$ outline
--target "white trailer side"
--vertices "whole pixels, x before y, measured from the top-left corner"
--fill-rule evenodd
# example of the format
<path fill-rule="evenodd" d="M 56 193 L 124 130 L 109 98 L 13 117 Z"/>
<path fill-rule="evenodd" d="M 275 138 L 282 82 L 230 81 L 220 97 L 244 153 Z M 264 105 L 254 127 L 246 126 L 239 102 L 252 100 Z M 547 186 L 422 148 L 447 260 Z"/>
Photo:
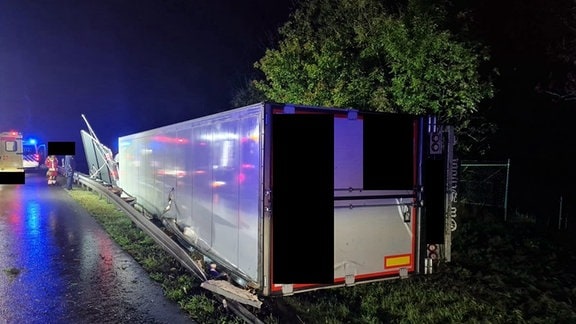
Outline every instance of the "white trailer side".
<path fill-rule="evenodd" d="M 120 175 L 119 186 L 131 195 L 137 197 L 138 203 L 151 213 L 160 216 L 167 204 L 169 195 L 172 188 L 175 207 L 166 217 L 173 217 L 184 234 L 188 235 L 201 250 L 233 270 L 244 273 L 248 279 L 257 283 L 260 275 L 259 258 L 259 237 L 262 221 L 262 189 L 261 184 L 262 152 L 260 142 L 264 114 L 261 104 L 179 123 L 119 138 L 119 159 Z"/>
<path fill-rule="evenodd" d="M 271 103 L 259 103 L 126 136 L 119 137 L 119 186 L 151 214 L 171 221 L 194 248 L 215 261 L 264 295 L 287 294 L 302 291 L 388 279 L 422 272 L 429 236 L 449 248 L 450 240 L 446 228 L 446 165 L 452 162 L 451 152 L 446 146 L 431 152 L 427 141 L 433 130 L 427 119 L 416 116 L 370 113 L 342 109 L 297 106 Z M 436 175 L 428 177 L 426 169 Z"/>

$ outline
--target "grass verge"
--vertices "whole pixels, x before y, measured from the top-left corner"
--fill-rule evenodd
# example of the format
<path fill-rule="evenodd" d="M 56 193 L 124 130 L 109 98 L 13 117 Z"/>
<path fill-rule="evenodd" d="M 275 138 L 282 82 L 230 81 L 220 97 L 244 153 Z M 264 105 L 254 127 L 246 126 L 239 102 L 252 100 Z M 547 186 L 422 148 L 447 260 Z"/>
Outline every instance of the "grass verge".
<path fill-rule="evenodd" d="M 452 263 L 440 265 L 435 274 L 327 290 L 323 290 L 287 297 L 266 299 L 262 308 L 257 313 L 265 323 L 517 323 L 576 323 L 576 255 L 572 246 L 558 241 L 560 235 L 540 230 L 532 223 L 517 224 L 461 218 L 459 228 L 454 234 Z M 98 221 L 115 241 L 126 251 L 149 273 L 151 278 L 162 285 L 166 297 L 175 302 L 195 320 L 201 323 L 240 323 L 241 321 L 229 313 L 204 290 L 199 287 L 199 282 L 166 252 L 131 222 L 125 215 L 90 191 L 74 190 L 69 194 Z"/>

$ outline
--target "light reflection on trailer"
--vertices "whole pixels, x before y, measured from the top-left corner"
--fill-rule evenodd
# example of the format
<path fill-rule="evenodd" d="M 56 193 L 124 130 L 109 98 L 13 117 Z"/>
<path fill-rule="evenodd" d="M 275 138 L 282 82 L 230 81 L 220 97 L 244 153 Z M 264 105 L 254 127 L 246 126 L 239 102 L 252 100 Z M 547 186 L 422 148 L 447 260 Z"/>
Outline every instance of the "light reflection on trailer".
<path fill-rule="evenodd" d="M 251 117 L 241 121 L 223 122 L 216 126 L 210 125 L 166 132 L 161 129 L 153 130 L 143 138 L 133 141 L 121 139 L 120 144 L 124 153 L 120 157 L 120 186 L 136 181 L 138 185 L 129 187 L 138 192 L 129 194 L 139 196 L 138 202 L 146 209 L 157 215 L 174 218 L 183 233 L 192 235 L 198 245 L 207 247 L 210 254 L 216 256 L 235 268 L 244 272 L 256 282 L 258 275 L 258 264 L 259 200 L 260 195 L 259 168 L 261 158 L 259 148 L 259 130 L 257 118 Z M 166 206 L 172 187 L 175 207 L 168 214 L 154 206 Z M 125 177 L 122 171 L 124 167 L 133 169 Z"/>
<path fill-rule="evenodd" d="M 428 244 L 445 244 L 441 248 L 449 257 L 450 233 L 445 230 L 447 204 L 444 189 L 450 178 L 444 167 L 452 159 L 450 127 L 446 127 L 446 144 L 442 153 L 427 149 L 432 122 L 424 117 L 381 113 L 363 113 L 353 110 L 260 103 L 119 138 L 120 186 L 147 211 L 163 219 L 164 223 L 204 255 L 244 281 L 246 285 L 233 278 L 239 285 L 252 288 L 264 295 L 288 295 L 296 292 L 401 277 L 431 271 L 422 249 Z M 311 264 L 315 271 L 306 271 Z"/>

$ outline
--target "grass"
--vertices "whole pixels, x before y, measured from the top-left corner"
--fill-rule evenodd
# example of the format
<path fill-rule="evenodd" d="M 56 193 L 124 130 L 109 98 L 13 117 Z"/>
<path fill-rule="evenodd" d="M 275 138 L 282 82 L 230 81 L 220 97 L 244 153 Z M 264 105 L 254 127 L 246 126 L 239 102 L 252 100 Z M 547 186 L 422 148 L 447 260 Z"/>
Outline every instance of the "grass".
<path fill-rule="evenodd" d="M 113 205 L 100 198 L 93 192 L 82 190 L 69 191 L 70 196 L 100 223 L 109 235 L 119 246 L 133 257 L 149 274 L 151 279 L 162 284 L 165 296 L 176 303 L 194 319 L 202 323 L 221 323 L 225 321 L 229 323 L 241 323 L 239 319 L 235 319 L 226 310 L 207 294 L 205 290 L 199 286 L 199 282 L 167 252 L 161 248 L 147 235 L 141 230 L 126 216 Z"/>
<path fill-rule="evenodd" d="M 463 214 L 459 220 L 459 227 L 453 236 L 452 263 L 440 264 L 435 274 L 415 276 L 409 278 L 299 294 L 289 297 L 267 298 L 258 314 L 265 323 L 516 323 L 576 323 L 576 254 L 572 245 L 561 239 L 568 234 L 542 230 L 533 222 L 506 223 L 493 219 L 467 218 Z M 162 284 L 166 297 L 175 302 L 199 323 L 241 323 L 229 313 L 204 290 L 199 287 L 199 282 L 166 252 L 160 248 L 115 207 L 89 191 L 75 190 L 69 194 L 101 223 L 112 239 L 135 258 L 150 275 L 152 279 Z"/>

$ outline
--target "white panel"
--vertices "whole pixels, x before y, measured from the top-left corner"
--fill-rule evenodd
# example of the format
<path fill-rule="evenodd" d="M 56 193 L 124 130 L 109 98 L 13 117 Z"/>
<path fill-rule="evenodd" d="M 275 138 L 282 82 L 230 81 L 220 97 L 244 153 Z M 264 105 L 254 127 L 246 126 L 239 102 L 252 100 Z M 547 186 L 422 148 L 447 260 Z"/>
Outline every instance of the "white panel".
<path fill-rule="evenodd" d="M 210 249 L 210 253 L 222 259 L 257 281 L 258 277 L 258 242 L 260 194 L 260 176 L 261 150 L 258 142 L 263 111 L 261 106 L 253 106 L 248 109 L 242 108 L 122 137 L 119 141 L 120 184 L 126 192 L 137 197 L 137 201 L 151 212 L 160 215 L 167 205 L 169 192 L 174 188 L 174 206 L 170 212 L 181 228 L 191 228 Z M 246 149 L 246 145 L 251 145 L 253 149 Z"/>
<path fill-rule="evenodd" d="M 371 207 L 341 208 L 335 208 L 335 278 L 345 277 L 347 271 L 346 267 L 353 268 L 356 275 L 380 273 L 384 271 L 384 258 L 387 256 L 413 253 L 411 222 L 405 224 L 402 213 L 405 209 L 398 206 L 370 206 Z"/>
<path fill-rule="evenodd" d="M 363 124 L 361 119 L 350 120 L 346 118 L 334 118 L 334 186 L 336 190 L 341 189 L 356 188 L 354 189 L 363 188 Z"/>

